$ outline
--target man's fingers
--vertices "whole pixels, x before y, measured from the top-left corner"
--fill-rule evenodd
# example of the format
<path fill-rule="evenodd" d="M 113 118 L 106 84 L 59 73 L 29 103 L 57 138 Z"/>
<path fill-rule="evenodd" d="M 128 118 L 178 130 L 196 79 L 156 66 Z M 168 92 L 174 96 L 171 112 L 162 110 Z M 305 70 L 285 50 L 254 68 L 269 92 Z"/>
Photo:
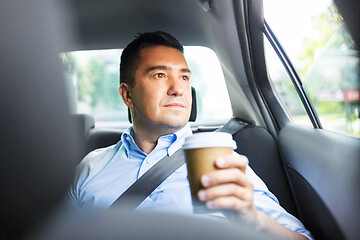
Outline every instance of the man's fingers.
<path fill-rule="evenodd" d="M 252 206 L 251 202 L 245 201 L 239 201 L 236 197 L 232 196 L 229 196 L 225 197 L 217 198 L 213 200 L 211 200 L 206 202 L 206 206 L 210 209 L 229 209 L 234 210 L 240 213 L 242 213 L 250 210 L 251 208 L 252 210 Z"/>
<path fill-rule="evenodd" d="M 253 185 L 246 175 L 245 171 L 248 164 L 248 160 L 247 157 L 238 154 L 234 152 L 232 155 L 228 155 L 217 159 L 215 164 L 218 170 L 206 174 L 201 177 L 201 183 L 204 188 L 198 192 L 198 199 L 205 202 L 207 207 L 211 209 L 231 209 L 241 213 L 250 212 L 254 210 L 253 199 Z"/>
<path fill-rule="evenodd" d="M 202 185 L 207 188 L 208 187 L 229 183 L 234 183 L 244 187 L 247 187 L 251 185 L 250 181 L 247 177 L 244 172 L 237 168 L 230 168 L 228 169 L 223 169 L 219 170 L 203 175 L 200 180 Z"/>
<path fill-rule="evenodd" d="M 234 196 L 241 200 L 246 201 L 252 201 L 253 199 L 252 190 L 253 192 L 252 188 L 244 188 L 232 183 L 228 183 L 230 184 L 226 184 L 205 189 L 200 190 L 198 193 L 198 198 L 202 201 L 207 201 L 226 196 Z"/>
<path fill-rule="evenodd" d="M 247 166 L 249 162 L 247 157 L 243 155 L 241 155 L 235 152 L 234 151 L 232 155 L 227 155 L 223 157 L 218 158 L 215 163 L 216 167 L 221 168 L 219 169 L 230 168 L 237 168 L 245 172 L 246 164 Z"/>

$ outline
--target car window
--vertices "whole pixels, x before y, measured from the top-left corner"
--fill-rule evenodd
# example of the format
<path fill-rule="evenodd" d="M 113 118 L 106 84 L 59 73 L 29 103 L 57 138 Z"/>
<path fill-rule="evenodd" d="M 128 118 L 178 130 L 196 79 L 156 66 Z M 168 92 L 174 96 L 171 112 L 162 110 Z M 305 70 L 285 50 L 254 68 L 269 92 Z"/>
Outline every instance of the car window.
<path fill-rule="evenodd" d="M 293 64 L 312 103 L 317 113 L 323 128 L 329 130 L 353 136 L 360 137 L 360 121 L 359 117 L 360 87 L 359 53 L 355 48 L 354 42 L 349 34 L 337 9 L 333 2 L 329 0 L 316 1 L 306 0 L 289 1 L 283 0 L 275 0 L 271 1 L 264 1 L 264 17 Z M 310 124 L 306 112 L 296 99 L 298 96 L 290 81 L 286 79 L 285 72 L 271 46 L 265 38 L 265 50 L 268 73 L 278 97 L 295 123 Z"/>
<path fill-rule="evenodd" d="M 113 49 L 109 50 L 101 50 L 81 51 L 62 53 L 61 57 L 66 69 L 66 75 L 74 90 L 73 93 L 75 105 L 74 112 L 91 114 L 95 118 L 96 126 L 100 127 L 123 128 L 130 126 L 127 113 L 127 107 L 123 102 L 118 92 L 119 84 L 119 61 L 122 49 Z M 197 104 L 197 121 L 191 125 L 219 125 L 228 121 L 232 115 L 232 110 L 222 70 L 219 61 L 214 52 L 210 49 L 205 47 L 191 46 L 186 46 L 184 49 L 184 54 L 191 71 L 191 85 L 196 88 Z"/>

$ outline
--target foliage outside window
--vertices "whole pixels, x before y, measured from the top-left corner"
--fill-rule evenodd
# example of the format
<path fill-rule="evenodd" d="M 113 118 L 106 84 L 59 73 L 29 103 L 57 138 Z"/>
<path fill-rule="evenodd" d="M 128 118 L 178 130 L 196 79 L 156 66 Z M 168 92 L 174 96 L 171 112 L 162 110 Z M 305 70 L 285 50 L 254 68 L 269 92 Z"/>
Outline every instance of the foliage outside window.
<path fill-rule="evenodd" d="M 360 137 L 360 121 L 359 117 L 360 87 L 359 52 L 355 49 L 355 45 L 344 24 L 342 19 L 333 2 L 329 0 L 315 1 L 308 0 L 296 1 L 275 0 L 273 1 L 264 1 L 264 14 L 267 21 L 290 58 L 301 78 L 304 86 L 317 112 L 324 129 L 338 132 L 349 135 Z M 270 51 L 271 46 L 266 43 L 266 56 L 270 77 L 274 83 L 274 87 L 277 92 L 282 91 L 288 94 L 279 94 L 282 102 L 295 109 L 291 99 L 297 96 L 293 86 L 286 84 L 281 85 L 282 89 L 277 87 L 281 69 L 273 64 L 274 55 Z M 302 124 L 307 117 L 303 110 L 288 111 L 294 121 Z"/>

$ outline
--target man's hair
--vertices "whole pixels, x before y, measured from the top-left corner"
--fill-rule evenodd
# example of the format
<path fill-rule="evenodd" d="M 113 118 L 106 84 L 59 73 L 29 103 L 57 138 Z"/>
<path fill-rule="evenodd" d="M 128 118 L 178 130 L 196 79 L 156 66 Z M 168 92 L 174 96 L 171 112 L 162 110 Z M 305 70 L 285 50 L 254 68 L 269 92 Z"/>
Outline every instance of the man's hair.
<path fill-rule="evenodd" d="M 135 73 L 138 67 L 139 63 L 139 56 L 140 50 L 147 47 L 158 46 L 164 46 L 174 48 L 178 50 L 183 53 L 183 47 L 179 41 L 175 38 L 166 32 L 157 31 L 155 32 L 143 33 L 137 35 L 135 40 L 130 43 L 123 51 L 121 56 L 120 69 L 120 83 L 126 83 L 133 87 L 135 80 Z"/>

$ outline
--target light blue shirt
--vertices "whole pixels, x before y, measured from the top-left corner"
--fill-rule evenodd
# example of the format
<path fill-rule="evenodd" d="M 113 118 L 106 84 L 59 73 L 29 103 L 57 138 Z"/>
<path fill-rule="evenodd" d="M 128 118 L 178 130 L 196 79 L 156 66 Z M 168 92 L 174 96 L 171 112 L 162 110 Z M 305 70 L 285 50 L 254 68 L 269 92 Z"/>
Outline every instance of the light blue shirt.
<path fill-rule="evenodd" d="M 74 182 L 69 190 L 69 201 L 73 206 L 82 207 L 88 206 L 102 208 L 107 208 L 130 186 L 150 168 L 166 155 L 170 156 L 183 146 L 186 137 L 192 135 L 191 127 L 187 124 L 184 128 L 173 134 L 160 137 L 154 150 L 147 155 L 138 148 L 132 136 L 132 128 L 130 127 L 122 134 L 121 139 L 117 144 L 106 148 L 98 149 L 88 154 L 77 167 L 77 169 Z M 168 212 L 189 213 L 193 213 L 190 189 L 187 177 L 187 171 L 185 163 L 171 175 L 154 190 L 139 206 L 136 210 L 164 211 Z M 311 235 L 304 227 L 302 223 L 283 209 L 276 198 L 268 189 L 264 183 L 253 171 L 248 165 L 246 169 L 246 174 L 254 186 L 254 204 L 257 209 L 268 215 L 276 221 L 287 228 L 300 233 L 311 239 Z"/>

